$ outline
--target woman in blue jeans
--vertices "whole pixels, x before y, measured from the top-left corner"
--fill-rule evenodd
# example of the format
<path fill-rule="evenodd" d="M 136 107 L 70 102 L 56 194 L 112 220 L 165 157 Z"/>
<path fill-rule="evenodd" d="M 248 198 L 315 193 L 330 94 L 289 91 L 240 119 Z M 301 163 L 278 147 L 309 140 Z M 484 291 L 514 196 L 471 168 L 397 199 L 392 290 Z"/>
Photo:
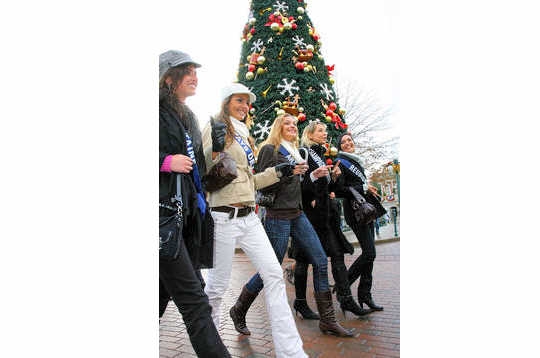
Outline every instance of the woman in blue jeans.
<path fill-rule="evenodd" d="M 297 118 L 287 113 L 276 117 L 267 140 L 263 143 L 259 152 L 257 167 L 258 171 L 263 171 L 267 168 L 283 163 L 298 164 L 304 164 L 304 171 L 265 188 L 264 192 L 271 192 L 275 194 L 273 204 L 266 207 L 265 229 L 279 262 L 282 263 L 288 244 L 289 236 L 293 239 L 296 245 L 308 259 L 313 267 L 314 293 L 320 316 L 319 327 L 323 333 L 329 333 L 350 338 L 353 335 L 351 331 L 344 328 L 336 321 L 331 292 L 329 290 L 327 257 L 315 231 L 302 210 L 301 187 L 301 176 L 308 168 L 306 161 L 299 153 L 297 144 L 298 140 Z M 229 312 L 237 330 L 242 333 L 246 332 L 245 316 L 251 304 L 263 288 L 263 281 L 257 272 L 244 287 L 237 301 Z M 329 174 L 328 168 L 324 166 L 313 171 L 311 175 L 312 181 Z"/>

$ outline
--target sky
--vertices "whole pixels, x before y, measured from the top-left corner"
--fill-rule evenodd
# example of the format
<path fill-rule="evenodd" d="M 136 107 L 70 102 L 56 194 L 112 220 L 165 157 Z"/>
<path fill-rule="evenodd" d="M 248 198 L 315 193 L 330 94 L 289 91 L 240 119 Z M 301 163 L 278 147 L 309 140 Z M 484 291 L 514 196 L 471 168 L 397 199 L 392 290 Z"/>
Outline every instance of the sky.
<path fill-rule="evenodd" d="M 397 67 L 397 58 L 396 23 L 399 12 L 397 0 L 370 1 L 364 0 L 348 0 L 331 2 L 331 9 L 328 8 L 329 1 L 314 0 L 307 2 L 307 13 L 320 36 L 322 43 L 321 52 L 327 65 L 335 64 L 336 86 L 340 78 L 355 82 L 361 90 L 372 93 L 382 106 L 392 108 L 393 113 L 390 119 L 393 127 L 390 132 L 394 135 L 399 135 L 399 75 Z M 219 89 L 235 78 L 241 50 L 241 32 L 248 19 L 250 2 L 246 0 L 231 0 L 227 1 L 203 2 L 195 1 L 187 3 L 176 1 L 166 2 L 167 11 L 190 14 L 181 17 L 174 31 L 166 31 L 157 39 L 158 53 L 173 48 L 187 52 L 203 66 L 198 69 L 199 83 L 197 95 L 188 98 L 187 102 L 199 117 L 199 121 L 203 124 L 207 122 L 209 116 L 215 114 L 219 108 Z"/>

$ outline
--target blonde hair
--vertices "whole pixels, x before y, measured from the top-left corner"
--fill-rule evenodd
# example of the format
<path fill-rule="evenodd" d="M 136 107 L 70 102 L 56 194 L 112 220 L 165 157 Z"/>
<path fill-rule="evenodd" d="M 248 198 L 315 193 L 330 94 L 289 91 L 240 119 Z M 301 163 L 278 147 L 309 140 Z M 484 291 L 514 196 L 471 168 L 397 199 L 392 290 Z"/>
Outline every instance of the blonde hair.
<path fill-rule="evenodd" d="M 311 121 L 304 129 L 302 134 L 301 143 L 302 146 L 311 147 L 312 145 L 319 144 L 310 139 L 309 136 L 313 134 L 315 131 L 317 127 L 317 125 L 320 125 L 326 128 L 326 126 L 324 123 L 317 121 Z"/>
<path fill-rule="evenodd" d="M 281 132 L 282 132 L 282 127 L 284 122 L 286 118 L 291 118 L 295 121 L 295 125 L 299 120 L 294 116 L 288 113 L 284 113 L 286 114 L 279 115 L 274 121 L 271 127 L 270 132 L 266 140 L 261 143 L 261 147 L 268 144 L 273 145 L 276 152 L 278 151 L 280 146 L 283 139 Z M 292 143 L 298 149 L 298 136 Z"/>

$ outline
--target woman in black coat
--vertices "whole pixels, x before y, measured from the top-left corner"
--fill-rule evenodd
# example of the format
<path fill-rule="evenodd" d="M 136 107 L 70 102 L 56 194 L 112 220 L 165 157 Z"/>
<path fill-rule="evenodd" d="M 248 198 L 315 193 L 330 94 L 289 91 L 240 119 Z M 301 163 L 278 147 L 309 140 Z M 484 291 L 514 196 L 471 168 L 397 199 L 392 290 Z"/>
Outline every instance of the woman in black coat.
<path fill-rule="evenodd" d="M 309 154 L 308 164 L 309 168 L 304 176 L 302 186 L 302 202 L 305 214 L 315 230 L 327 256 L 331 258 L 332 274 L 336 284 L 337 298 L 343 313 L 349 311 L 357 315 L 364 315 L 370 312 L 360 308 L 351 295 L 344 258 L 345 253 L 353 254 L 354 249 L 345 237 L 340 227 L 338 213 L 329 194 L 342 187 L 341 172 L 339 164 L 335 166 L 330 175 L 316 179 L 310 174 L 320 167 L 325 166 L 324 155 L 326 149 L 324 145 L 327 139 L 326 124 L 314 121 L 304 128 L 301 143 Z M 294 307 L 305 319 L 317 319 L 317 315 L 311 311 L 306 302 L 306 292 L 308 260 L 302 252 L 293 247 L 292 252 L 296 263 L 294 272 L 296 296 Z"/>
<path fill-rule="evenodd" d="M 205 172 L 205 163 L 202 147 L 201 134 L 194 114 L 185 104 L 185 98 L 195 94 L 197 83 L 196 68 L 201 66 L 191 60 L 188 54 L 178 51 L 168 51 L 160 55 L 159 114 L 159 164 L 160 168 L 159 179 L 160 223 L 162 218 L 171 216 L 176 209 L 171 199 L 176 193 L 176 177 L 180 176 L 181 184 L 184 222 L 182 236 L 178 243 L 179 248 L 177 257 L 160 255 L 159 268 L 159 316 L 162 316 L 171 297 L 182 315 L 192 345 L 198 357 L 230 357 L 211 318 L 211 308 L 203 288 L 204 283 L 199 268 L 212 266 L 213 230 L 213 222 L 208 210 L 200 180 L 200 174 Z"/>
<path fill-rule="evenodd" d="M 377 199 L 377 188 L 368 184 L 360 158 L 354 154 L 355 148 L 354 142 L 350 133 L 346 133 L 339 137 L 337 143 L 339 151 L 337 158 L 340 162 L 340 166 L 344 183 L 342 188 L 336 191 L 336 195 L 345 199 L 343 202 L 345 220 L 356 236 L 361 247 L 362 253 L 354 262 L 350 267 L 348 271 L 348 281 L 351 286 L 360 276 L 360 281 L 358 287 L 358 301 L 362 307 L 364 303 L 370 308 L 377 311 L 383 310 L 383 307 L 378 305 L 374 302 L 371 294 L 373 265 L 376 255 L 374 235 L 374 226 L 373 222 L 363 225 L 356 222 L 350 202 L 353 197 L 348 188 L 352 187 L 365 197 L 368 202 L 375 206 L 380 217 L 385 214 L 385 210 Z"/>

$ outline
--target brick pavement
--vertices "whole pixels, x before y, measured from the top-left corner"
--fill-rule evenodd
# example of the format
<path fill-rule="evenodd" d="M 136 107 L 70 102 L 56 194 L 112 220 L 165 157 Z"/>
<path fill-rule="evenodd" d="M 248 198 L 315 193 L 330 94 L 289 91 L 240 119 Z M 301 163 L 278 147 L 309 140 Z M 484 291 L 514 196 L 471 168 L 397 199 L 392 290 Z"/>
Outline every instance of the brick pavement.
<path fill-rule="evenodd" d="M 348 312 L 345 320 L 334 295 L 334 306 L 337 318 L 345 328 L 355 328 L 355 336 L 351 338 L 341 338 L 324 334 L 320 331 L 316 320 L 303 320 L 300 315 L 294 317 L 304 344 L 304 349 L 310 358 L 355 357 L 400 357 L 400 241 L 394 241 L 377 243 L 377 256 L 374 266 L 374 279 L 372 293 L 376 302 L 384 306 L 384 311 L 372 313 L 366 316 L 359 318 Z M 266 357 L 275 357 L 271 333 L 264 302 L 264 295 L 258 295 L 246 317 L 247 324 L 252 333 L 251 336 L 244 336 L 237 333 L 228 314 L 228 309 L 233 305 L 241 290 L 243 284 L 253 275 L 254 269 L 246 255 L 240 252 L 235 255 L 233 262 L 233 271 L 229 288 L 225 295 L 221 309 L 221 323 L 219 329 L 220 335 L 232 356 L 253 358 Z M 160 323 L 160 358 L 196 357 L 189 341 L 181 316 L 171 301 Z M 313 295 L 313 286 L 310 268 L 308 282 L 308 302 L 311 308 L 317 310 Z M 348 268 L 362 251 L 355 246 L 355 253 L 344 257 Z M 293 286 L 286 282 L 287 293 L 291 309 L 295 294 Z M 357 280 L 351 288 L 356 297 Z M 284 258 L 283 268 L 289 263 L 290 259 Z M 328 280 L 333 284 L 331 272 Z"/>

